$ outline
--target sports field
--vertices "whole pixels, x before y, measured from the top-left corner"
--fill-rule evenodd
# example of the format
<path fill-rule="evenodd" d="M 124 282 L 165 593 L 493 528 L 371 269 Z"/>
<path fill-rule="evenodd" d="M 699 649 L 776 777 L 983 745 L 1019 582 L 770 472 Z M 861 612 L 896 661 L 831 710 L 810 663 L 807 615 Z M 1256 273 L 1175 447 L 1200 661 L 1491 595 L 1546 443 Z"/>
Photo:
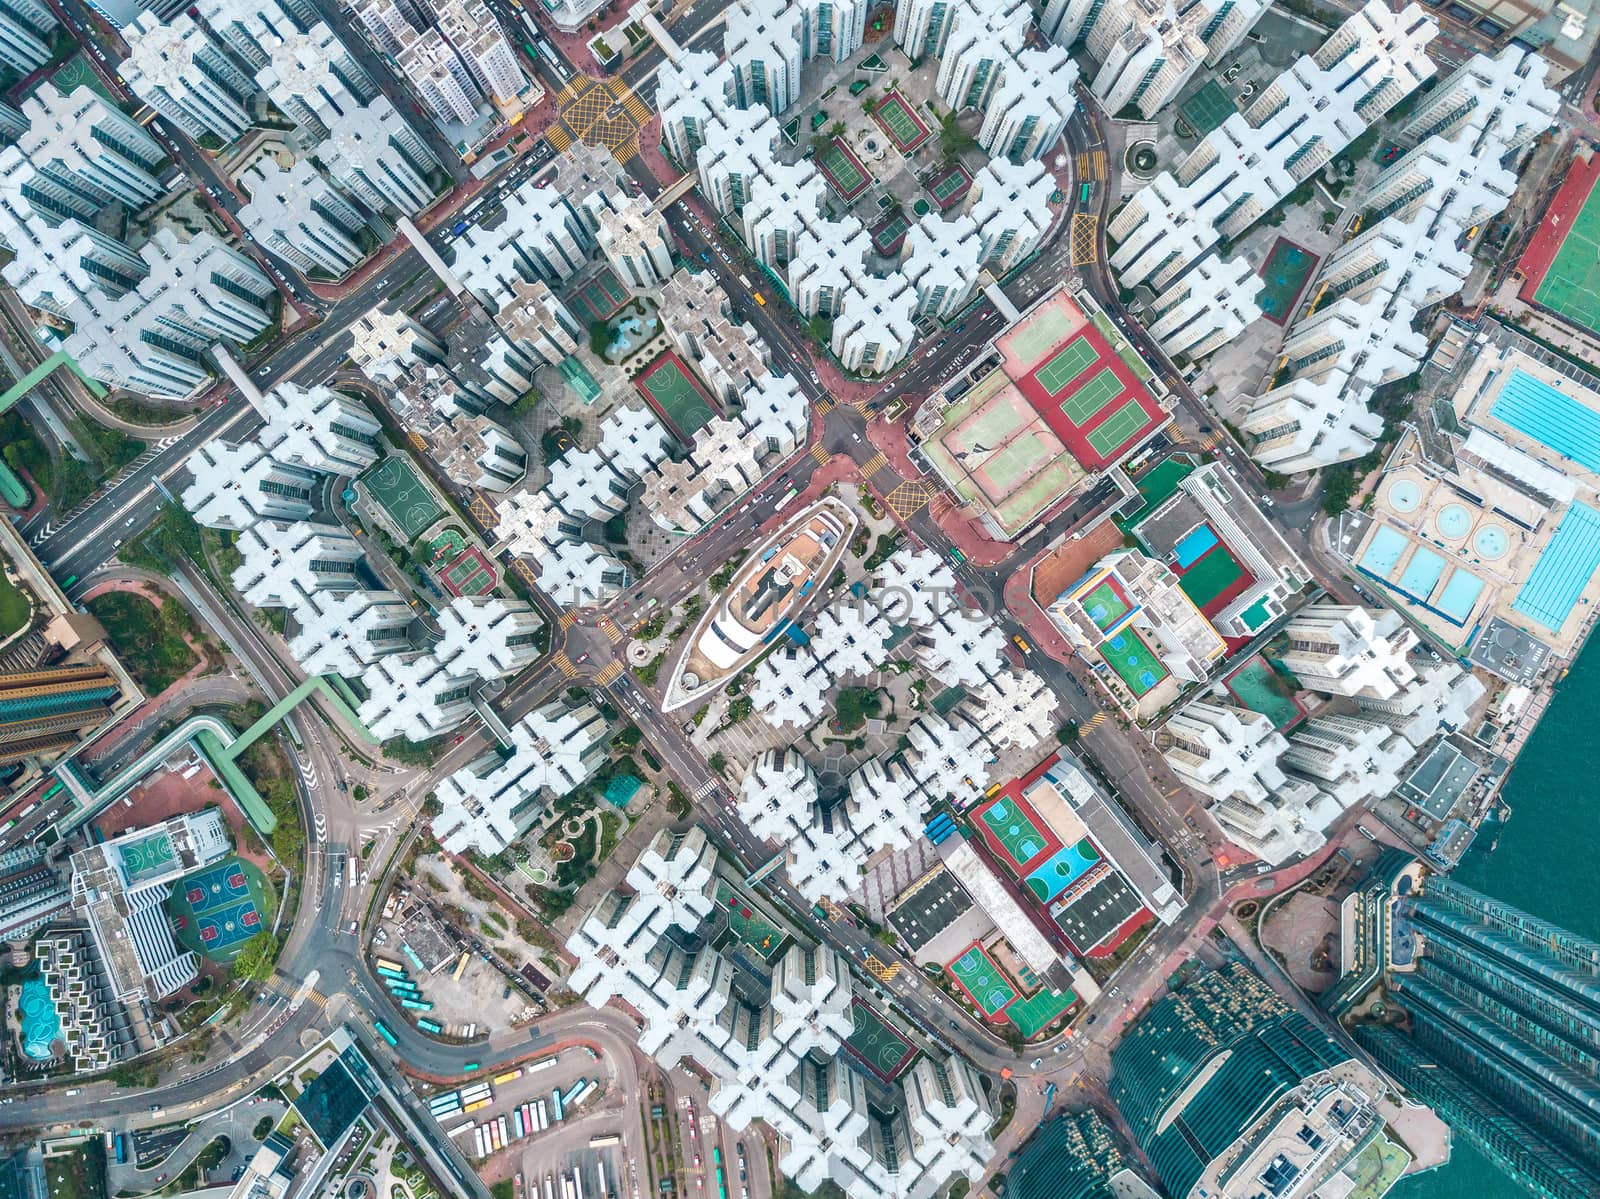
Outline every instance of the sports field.
<path fill-rule="evenodd" d="M 778 954 L 786 939 L 785 933 L 752 908 L 725 883 L 718 883 L 717 903 L 727 911 L 730 930 L 739 941 L 753 950 L 765 960 L 770 961 Z"/>
<path fill-rule="evenodd" d="M 1100 654 L 1129 688 L 1136 698 L 1142 697 L 1168 676 L 1168 670 L 1158 657 L 1135 632 L 1129 630 L 1110 638 L 1100 646 Z"/>
<path fill-rule="evenodd" d="M 1088 321 L 1084 313 L 1065 293 L 1058 293 L 1026 315 L 996 340 L 996 347 L 1004 357 L 1004 370 L 1013 380 L 1019 380 L 1045 363 L 1055 349 L 1081 330 Z"/>
<path fill-rule="evenodd" d="M 174 850 L 170 837 L 164 833 L 158 833 L 139 839 L 133 840 L 119 847 L 118 851 L 124 872 L 130 882 L 138 882 L 161 873 L 174 861 Z"/>
<path fill-rule="evenodd" d="M 979 819 L 1001 847 L 1019 876 L 1029 863 L 1057 843 L 1055 838 L 1041 828 L 1019 801 L 1002 796 L 980 812 Z"/>
<path fill-rule="evenodd" d="M 1236 109 L 1229 95 L 1217 81 L 1210 80 L 1179 106 L 1180 115 L 1191 125 L 1199 137 L 1203 137 L 1221 125 Z"/>
<path fill-rule="evenodd" d="M 1084 611 L 1102 632 L 1111 628 L 1128 612 L 1130 604 L 1114 579 L 1106 578 L 1079 601 Z"/>
<path fill-rule="evenodd" d="M 231 856 L 178 881 L 165 905 L 172 918 L 177 938 L 185 947 L 223 964 L 232 960 L 245 941 L 265 927 L 272 909 L 270 886 L 258 868 L 236 856 Z"/>
<path fill-rule="evenodd" d="M 585 324 L 590 320 L 607 320 L 617 312 L 629 298 L 629 293 L 608 267 L 601 269 L 599 274 L 568 294 L 569 306 L 574 304 L 586 312 Z"/>
<path fill-rule="evenodd" d="M 479 549 L 470 546 L 439 572 L 440 581 L 454 596 L 477 596 L 491 593 L 497 584 L 497 572 Z"/>
<path fill-rule="evenodd" d="M 1036 377 L 1044 391 L 1052 397 L 1059 394 L 1094 362 L 1098 356 L 1086 337 L 1080 336 L 1057 353 L 1036 371 Z M 1083 420 L 1075 420 L 1075 423 L 1082 424 Z"/>
<path fill-rule="evenodd" d="M 1061 412 L 1077 428 L 1087 428 L 1106 407 L 1123 393 L 1125 387 L 1112 368 L 1105 367 L 1073 392 L 1071 396 L 1061 404 Z"/>
<path fill-rule="evenodd" d="M 871 228 L 869 232 L 876 252 L 883 256 L 891 256 L 900 250 L 910 229 L 910 222 L 903 212 L 893 212 Z"/>
<path fill-rule="evenodd" d="M 1600 160 L 1574 164 L 1520 265 L 1529 279 L 1521 295 L 1536 304 L 1559 317 L 1590 332 L 1600 333 L 1600 186 Z"/>
<path fill-rule="evenodd" d="M 429 564 L 436 566 L 456 558 L 467 549 L 467 544 L 464 536 L 460 530 L 452 527 L 444 530 L 430 541 L 427 550 Z"/>
<path fill-rule="evenodd" d="M 854 999 L 851 1010 L 853 1031 L 846 1040 L 846 1047 L 876 1075 L 884 1081 L 891 1081 L 906 1069 L 918 1053 L 911 1043 L 874 1009 L 859 999 Z"/>
<path fill-rule="evenodd" d="M 975 942 L 946 965 L 946 970 L 977 1007 L 991 1020 L 1018 998 L 1016 990 L 981 946 Z"/>
<path fill-rule="evenodd" d="M 946 211 L 961 201 L 971 188 L 973 181 L 972 176 L 958 164 L 945 171 L 925 181 L 924 185 L 941 211 Z"/>
<path fill-rule="evenodd" d="M 844 142 L 836 136 L 816 156 L 817 166 L 833 190 L 846 202 L 854 200 L 866 189 L 870 181 L 866 170 Z"/>
<path fill-rule="evenodd" d="M 1090 448 L 1104 460 L 1109 460 L 1115 457 L 1120 448 L 1134 439 L 1149 427 L 1152 418 L 1137 398 L 1130 398 L 1103 420 L 1088 433 L 1086 438 Z"/>
<path fill-rule="evenodd" d="M 1281 326 L 1286 323 L 1293 311 L 1301 293 L 1310 279 L 1319 261 L 1318 257 L 1281 236 L 1275 243 L 1260 273 L 1266 285 L 1257 299 L 1265 318 Z"/>
<path fill-rule="evenodd" d="M 384 509 L 408 543 L 414 540 L 425 530 L 444 515 L 443 509 L 423 485 L 410 465 L 402 455 L 392 455 L 381 460 L 368 470 L 359 480 L 377 504 Z"/>
<path fill-rule="evenodd" d="M 874 118 L 902 154 L 909 154 L 925 143 L 930 136 L 930 130 L 917 116 L 904 99 L 896 92 L 889 92 L 873 112 Z"/>
<path fill-rule="evenodd" d="M 634 380 L 635 385 L 685 444 L 692 440 L 693 435 L 714 417 L 715 412 L 708 398 L 676 354 L 667 351 Z"/>
<path fill-rule="evenodd" d="M 1218 543 L 1179 576 L 1179 585 L 1191 602 L 1206 615 L 1213 615 L 1219 599 L 1225 604 L 1244 589 L 1252 580 L 1247 571 L 1232 555 L 1225 545 Z"/>
<path fill-rule="evenodd" d="M 1006 1009 L 1006 1016 L 1025 1037 L 1031 1037 L 1050 1025 L 1077 1003 L 1077 997 L 1073 991 L 1057 992 L 1045 987 L 1029 998 L 1014 1003 Z"/>

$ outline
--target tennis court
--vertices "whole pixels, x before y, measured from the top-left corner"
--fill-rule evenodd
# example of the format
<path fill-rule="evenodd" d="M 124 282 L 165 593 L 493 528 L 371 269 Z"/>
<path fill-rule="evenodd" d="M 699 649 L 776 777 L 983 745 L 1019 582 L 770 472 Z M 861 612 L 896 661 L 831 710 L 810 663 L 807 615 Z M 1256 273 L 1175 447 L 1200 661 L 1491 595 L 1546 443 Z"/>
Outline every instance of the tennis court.
<path fill-rule="evenodd" d="M 893 212 L 869 230 L 875 251 L 882 256 L 891 256 L 900 250 L 910 229 L 910 220 L 901 212 Z"/>
<path fill-rule="evenodd" d="M 1312 275 L 1319 260 L 1317 256 L 1281 236 L 1275 243 L 1260 273 L 1265 284 L 1257 300 L 1266 319 L 1281 326 L 1285 324 L 1294 310 L 1299 297 Z"/>
<path fill-rule="evenodd" d="M 266 927 L 272 910 L 271 887 L 257 866 L 236 856 L 231 856 L 179 881 L 165 905 L 178 941 L 186 948 L 221 963 L 230 962 L 247 940 Z"/>
<path fill-rule="evenodd" d="M 1059 394 L 1098 358 L 1098 353 L 1085 336 L 1079 336 L 1035 371 L 1036 380 L 1051 398 Z M 1083 421 L 1074 419 L 1074 423 L 1082 425 Z"/>
<path fill-rule="evenodd" d="M 1087 434 L 1086 439 L 1090 447 L 1103 459 L 1110 459 L 1120 447 L 1135 437 L 1150 424 L 1150 417 L 1137 398 L 1131 398 Z"/>
<path fill-rule="evenodd" d="M 1210 80 L 1179 106 L 1180 114 L 1194 130 L 1198 136 L 1203 137 L 1224 123 L 1227 118 L 1235 113 L 1236 108 L 1225 89 L 1216 80 Z"/>
<path fill-rule="evenodd" d="M 1204 612 L 1216 601 L 1237 588 L 1238 583 L 1249 581 L 1249 577 L 1243 566 L 1234 558 L 1226 546 L 1219 543 L 1181 574 L 1179 580 L 1180 587 L 1195 606 Z"/>
<path fill-rule="evenodd" d="M 666 352 L 635 380 L 635 385 L 684 443 L 688 443 L 696 432 L 710 421 L 715 413 L 706 395 L 692 378 L 676 353 Z"/>
<path fill-rule="evenodd" d="M 844 200 L 848 202 L 859 196 L 868 186 L 869 178 L 863 166 L 840 138 L 834 137 L 816 156 L 817 166 L 833 190 Z"/>
<path fill-rule="evenodd" d="M 1018 997 L 1015 989 L 982 947 L 976 941 L 947 965 L 946 970 L 977 1007 L 991 1020 L 998 1015 Z"/>
<path fill-rule="evenodd" d="M 1077 428 L 1087 428 L 1099 414 L 1125 390 L 1124 385 L 1110 366 L 1104 368 L 1075 391 L 1061 405 L 1062 414 Z"/>
<path fill-rule="evenodd" d="M 930 130 L 918 117 L 898 92 L 889 92 L 874 111 L 873 116 L 899 151 L 907 155 L 922 145 L 930 138 Z"/>
<path fill-rule="evenodd" d="M 475 596 L 487 594 L 493 590 L 497 583 L 496 571 L 479 549 L 470 546 L 439 572 L 440 581 L 454 596 Z"/>
<path fill-rule="evenodd" d="M 1138 699 L 1142 697 L 1167 677 L 1169 672 L 1159 658 L 1132 630 L 1110 638 L 1100 646 L 1100 654 Z"/>
<path fill-rule="evenodd" d="M 368 470 L 359 480 L 373 499 L 388 515 L 408 543 L 415 540 L 420 534 L 444 515 L 443 509 L 424 486 L 409 463 L 402 457 L 395 455 L 384 458 Z"/>
<path fill-rule="evenodd" d="M 717 903 L 727 911 L 730 930 L 737 940 L 753 950 L 765 960 L 770 961 L 776 956 L 786 939 L 785 933 L 748 904 L 726 884 L 718 883 Z"/>
<path fill-rule="evenodd" d="M 607 320 L 617 312 L 629 298 L 629 293 L 609 268 L 603 268 L 597 275 L 570 294 L 569 298 L 589 314 L 589 320 Z"/>
<path fill-rule="evenodd" d="M 1044 851 L 1051 841 L 1016 802 L 1003 797 L 996 800 L 980 814 L 981 821 L 1003 848 L 1006 854 L 1019 871 L 1030 861 Z"/>
<path fill-rule="evenodd" d="M 954 165 L 948 170 L 926 181 L 924 185 L 942 212 L 954 206 L 964 198 L 972 186 L 973 178 L 961 165 Z"/>
<path fill-rule="evenodd" d="M 1130 605 L 1114 581 L 1108 577 L 1084 596 L 1080 602 L 1085 612 L 1102 632 L 1111 628 L 1128 612 Z"/>
<path fill-rule="evenodd" d="M 858 999 L 852 1001 L 851 1013 L 853 1029 L 845 1043 L 847 1048 L 875 1074 L 884 1081 L 891 1081 L 906 1068 L 918 1053 L 911 1043 L 874 1009 Z"/>

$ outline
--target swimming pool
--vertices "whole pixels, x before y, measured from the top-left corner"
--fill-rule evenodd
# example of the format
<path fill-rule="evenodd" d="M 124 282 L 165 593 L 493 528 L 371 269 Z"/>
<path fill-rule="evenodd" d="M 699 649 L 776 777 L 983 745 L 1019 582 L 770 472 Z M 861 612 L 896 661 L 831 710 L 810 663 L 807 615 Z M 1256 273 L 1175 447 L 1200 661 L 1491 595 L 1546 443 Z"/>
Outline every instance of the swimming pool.
<path fill-rule="evenodd" d="M 1451 502 L 1440 509 L 1435 518 L 1436 527 L 1442 536 L 1450 540 L 1461 540 L 1470 530 L 1473 522 L 1470 513 L 1464 505 Z"/>
<path fill-rule="evenodd" d="M 1027 877 L 1026 884 L 1041 901 L 1048 903 L 1064 892 L 1100 860 L 1100 854 L 1089 838 L 1084 837 L 1075 844 L 1063 848 L 1043 863 Z"/>
<path fill-rule="evenodd" d="M 1509 535 L 1503 527 L 1491 524 L 1481 526 L 1474 535 L 1472 543 L 1475 551 L 1481 558 L 1492 561 L 1503 557 L 1509 549 Z"/>
<path fill-rule="evenodd" d="M 53 1057 L 53 1044 L 61 1035 L 60 1021 L 49 992 L 49 988 L 42 978 L 34 977 L 23 981 L 20 997 L 22 1046 L 23 1055 L 34 1061 L 47 1061 Z"/>
<path fill-rule="evenodd" d="M 1433 606 L 1457 625 L 1463 625 L 1471 613 L 1478 597 L 1485 586 L 1483 579 L 1464 569 L 1458 567 L 1451 575 Z"/>
<path fill-rule="evenodd" d="M 1600 413 L 1520 369 L 1513 369 L 1490 409 L 1492 416 L 1591 471 L 1600 473 Z"/>
<path fill-rule="evenodd" d="M 1397 565 L 1408 543 L 1406 536 L 1386 525 L 1380 525 L 1373 534 L 1359 562 L 1362 569 L 1379 578 L 1386 580 Z"/>
<path fill-rule="evenodd" d="M 1218 538 L 1209 525 L 1203 524 L 1193 529 L 1177 542 L 1174 548 L 1176 565 L 1180 571 L 1186 570 L 1218 543 Z"/>
<path fill-rule="evenodd" d="M 1443 572 L 1446 564 L 1441 556 L 1423 547 L 1417 547 L 1396 585 L 1403 592 L 1419 600 L 1427 600 Z"/>
<path fill-rule="evenodd" d="M 1421 496 L 1420 488 L 1415 480 L 1402 478 L 1391 484 L 1387 493 L 1387 502 L 1392 509 L 1400 513 L 1409 513 L 1416 510 L 1419 505 Z"/>
<path fill-rule="evenodd" d="M 1559 631 L 1600 563 L 1600 511 L 1574 501 L 1513 602 L 1512 608 L 1553 632 Z"/>

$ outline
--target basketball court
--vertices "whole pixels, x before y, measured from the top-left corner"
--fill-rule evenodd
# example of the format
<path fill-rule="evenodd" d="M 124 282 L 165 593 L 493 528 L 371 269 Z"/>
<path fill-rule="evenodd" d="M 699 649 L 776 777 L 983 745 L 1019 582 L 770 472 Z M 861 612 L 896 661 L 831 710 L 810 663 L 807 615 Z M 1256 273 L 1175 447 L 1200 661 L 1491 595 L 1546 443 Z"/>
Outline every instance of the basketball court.
<path fill-rule="evenodd" d="M 584 322 L 610 319 L 630 299 L 630 293 L 619 281 L 609 267 L 603 267 L 598 274 L 575 289 L 568 292 L 566 299 L 569 308 L 580 308 L 586 316 Z"/>
<path fill-rule="evenodd" d="M 917 116 L 906 101 L 896 92 L 889 92 L 873 112 L 874 118 L 899 151 L 903 154 L 909 154 L 924 144 L 930 136 L 930 130 Z"/>
<path fill-rule="evenodd" d="M 1060 842 L 1019 798 L 1002 795 L 976 815 L 990 840 L 998 845 L 1015 873 L 1020 878 L 1030 864 L 1048 852 L 1060 848 Z"/>
<path fill-rule="evenodd" d="M 635 385 L 684 444 L 691 442 L 695 433 L 712 419 L 715 413 L 707 395 L 695 381 L 676 354 L 667 351 L 634 380 Z"/>
<path fill-rule="evenodd" d="M 1228 117 L 1238 111 L 1225 89 L 1216 80 L 1209 80 L 1191 96 L 1179 105 L 1179 113 L 1194 130 L 1198 137 L 1203 137 L 1223 124 Z"/>
<path fill-rule="evenodd" d="M 1101 655 L 1137 698 L 1142 697 L 1170 673 L 1159 658 L 1134 631 L 1129 630 L 1105 640 L 1098 649 Z"/>
<path fill-rule="evenodd" d="M 816 156 L 816 164 L 830 186 L 847 203 L 861 195 L 869 185 L 870 179 L 864 167 L 842 140 L 835 136 Z"/>
<path fill-rule="evenodd" d="M 1081 598 L 1080 604 L 1088 616 L 1102 632 L 1109 630 L 1130 610 L 1130 604 L 1115 579 L 1108 577 Z"/>
<path fill-rule="evenodd" d="M 786 934 L 747 903 L 725 883 L 719 883 L 716 902 L 727 912 L 730 930 L 737 940 L 754 951 L 766 961 L 772 961 L 786 942 Z"/>
<path fill-rule="evenodd" d="M 946 970 L 977 1007 L 991 1020 L 997 1017 L 1018 997 L 1018 993 L 980 944 L 975 942 L 961 954 L 946 965 Z"/>
<path fill-rule="evenodd" d="M 444 515 L 444 511 L 422 483 L 409 463 L 400 455 L 390 455 L 371 467 L 359 480 L 372 498 L 388 515 L 408 544 Z"/>
<path fill-rule="evenodd" d="M 886 1082 L 891 1081 L 906 1069 L 918 1054 L 913 1045 L 874 1009 L 859 999 L 854 999 L 851 1008 L 853 1030 L 845 1042 L 846 1047 L 875 1075 Z"/>
<path fill-rule="evenodd" d="M 265 928 L 270 908 L 269 885 L 257 867 L 233 855 L 179 880 L 166 904 L 179 942 L 217 962 L 230 962 L 244 942 Z"/>
<path fill-rule="evenodd" d="M 1281 327 L 1286 324 L 1319 261 L 1317 256 L 1281 236 L 1275 243 L 1260 272 L 1265 284 L 1258 301 L 1264 318 Z"/>

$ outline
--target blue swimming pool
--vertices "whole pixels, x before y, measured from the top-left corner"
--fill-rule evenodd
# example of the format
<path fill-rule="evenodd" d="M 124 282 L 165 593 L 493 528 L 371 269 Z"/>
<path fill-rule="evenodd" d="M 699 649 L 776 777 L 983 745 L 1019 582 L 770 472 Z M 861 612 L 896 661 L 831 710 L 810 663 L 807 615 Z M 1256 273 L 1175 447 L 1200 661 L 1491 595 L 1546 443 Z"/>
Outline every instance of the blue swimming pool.
<path fill-rule="evenodd" d="M 1190 531 L 1174 547 L 1176 565 L 1180 571 L 1186 570 L 1218 544 L 1218 538 L 1209 525 L 1202 524 Z"/>
<path fill-rule="evenodd" d="M 46 983 L 39 977 L 25 979 L 22 985 L 20 998 L 22 1051 L 25 1057 L 37 1061 L 51 1060 L 53 1043 L 61 1036 L 61 1026 Z"/>
<path fill-rule="evenodd" d="M 1560 454 L 1592 471 L 1600 473 L 1600 413 L 1520 369 L 1513 369 L 1490 409 L 1491 415 Z"/>
<path fill-rule="evenodd" d="M 1084 837 L 1075 844 L 1062 848 L 1027 876 L 1026 884 L 1041 901 L 1048 903 L 1065 891 L 1101 859 L 1099 852 L 1088 838 Z"/>
<path fill-rule="evenodd" d="M 1419 600 L 1427 601 L 1445 568 L 1446 562 L 1440 555 L 1419 546 L 1412 555 L 1396 585 L 1402 592 Z"/>
<path fill-rule="evenodd" d="M 1432 605 L 1440 612 L 1457 625 L 1463 625 L 1470 615 L 1477 600 L 1485 585 L 1483 580 L 1469 571 L 1457 567 Z"/>
<path fill-rule="evenodd" d="M 1553 632 L 1559 631 L 1596 570 L 1600 568 L 1600 511 L 1578 502 L 1573 502 L 1518 594 L 1512 608 Z"/>
<path fill-rule="evenodd" d="M 1386 525 L 1377 528 L 1359 562 L 1361 568 L 1378 578 L 1386 580 L 1397 565 L 1408 543 L 1406 536 Z"/>

